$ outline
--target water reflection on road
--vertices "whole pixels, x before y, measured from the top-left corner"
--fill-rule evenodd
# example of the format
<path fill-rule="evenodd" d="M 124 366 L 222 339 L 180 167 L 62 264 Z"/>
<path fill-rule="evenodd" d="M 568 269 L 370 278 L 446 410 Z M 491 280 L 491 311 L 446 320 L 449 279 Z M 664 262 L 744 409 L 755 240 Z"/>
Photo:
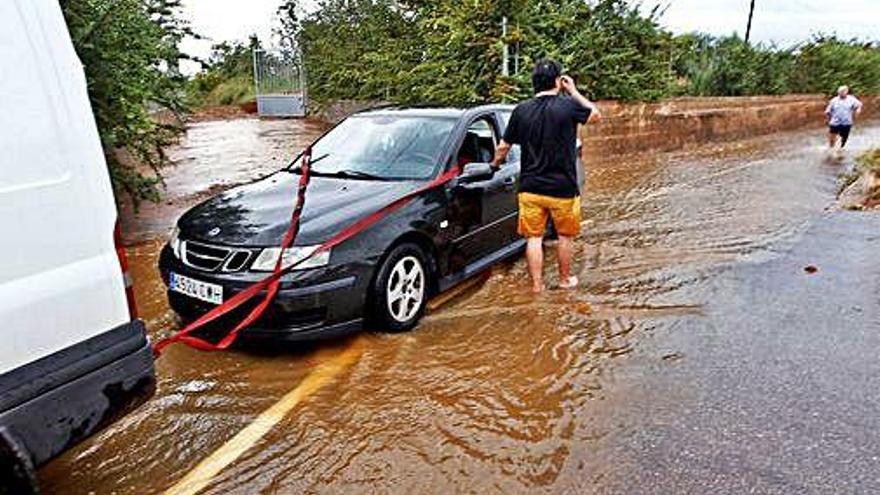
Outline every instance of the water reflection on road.
<path fill-rule="evenodd" d="M 490 278 L 430 313 L 416 330 L 407 334 L 364 333 L 351 339 L 282 350 L 203 353 L 176 345 L 157 364 L 160 387 L 154 399 L 109 429 L 58 459 L 40 473 L 46 493 L 156 493 L 170 486 L 308 376 L 315 367 L 358 345 L 360 357 L 310 396 L 208 484 L 204 493 L 449 493 L 588 492 L 619 483 L 620 472 L 614 470 L 627 436 L 648 420 L 627 410 L 629 392 L 691 360 L 667 338 L 684 328 L 708 328 L 739 317 L 711 310 L 718 275 L 738 265 L 760 263 L 788 250 L 833 201 L 839 172 L 852 159 L 828 160 L 819 131 L 792 133 L 685 152 L 590 161 L 588 173 L 583 235 L 579 245 L 581 289 L 572 292 L 552 291 L 535 298 L 526 292 L 526 270 L 521 260 L 496 268 Z M 198 125 L 183 146 L 172 153 L 181 163 L 167 178 L 174 206 L 130 220 L 142 238 L 167 230 L 167 222 L 202 191 L 245 180 L 272 168 L 321 129 L 291 121 L 261 122 L 237 121 Z M 167 307 L 155 267 L 162 240 L 154 238 L 130 248 L 139 306 L 154 339 L 169 334 L 179 323 Z M 864 127 L 851 143 L 855 150 L 880 139 L 880 126 Z M 696 391 L 686 386 L 666 392 L 665 401 L 686 403 Z M 242 159 L 243 150 L 263 150 Z"/>

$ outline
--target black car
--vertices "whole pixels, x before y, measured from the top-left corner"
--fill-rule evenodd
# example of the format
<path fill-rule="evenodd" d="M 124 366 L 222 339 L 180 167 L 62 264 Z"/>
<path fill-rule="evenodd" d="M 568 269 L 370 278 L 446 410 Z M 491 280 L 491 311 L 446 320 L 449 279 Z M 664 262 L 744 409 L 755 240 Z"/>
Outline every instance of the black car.
<path fill-rule="evenodd" d="M 367 321 L 376 329 L 401 331 L 413 328 L 423 314 L 429 297 L 523 250 L 525 241 L 516 234 L 517 208 L 516 191 L 519 168 L 518 150 L 513 150 L 506 165 L 494 172 L 488 164 L 513 107 L 500 104 L 470 108 L 380 108 L 351 115 L 316 141 L 312 149 L 312 171 L 295 246 L 284 253 L 284 264 L 292 263 L 353 222 L 368 215 L 457 166 L 462 174 L 443 186 L 426 191 L 403 207 L 327 253 L 316 255 L 282 278 L 281 290 L 267 312 L 242 337 L 297 340 L 338 335 L 361 329 Z M 163 248 L 159 263 L 172 308 L 187 319 L 198 316 L 272 272 L 295 200 L 300 168 L 295 166 L 259 181 L 229 190 L 191 209 L 181 217 L 168 244 Z"/>

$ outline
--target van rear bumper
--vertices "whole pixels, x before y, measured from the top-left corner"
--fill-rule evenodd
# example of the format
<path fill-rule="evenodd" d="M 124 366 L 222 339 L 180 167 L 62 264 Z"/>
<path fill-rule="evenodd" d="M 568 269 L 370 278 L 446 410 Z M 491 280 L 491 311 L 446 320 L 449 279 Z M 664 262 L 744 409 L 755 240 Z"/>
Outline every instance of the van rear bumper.
<path fill-rule="evenodd" d="M 151 396 L 155 389 L 155 377 L 152 353 L 142 322 L 133 320 L 114 329 L 16 369 L 0 376 L 0 428 L 28 454 L 33 465 L 39 466 L 113 421 Z"/>

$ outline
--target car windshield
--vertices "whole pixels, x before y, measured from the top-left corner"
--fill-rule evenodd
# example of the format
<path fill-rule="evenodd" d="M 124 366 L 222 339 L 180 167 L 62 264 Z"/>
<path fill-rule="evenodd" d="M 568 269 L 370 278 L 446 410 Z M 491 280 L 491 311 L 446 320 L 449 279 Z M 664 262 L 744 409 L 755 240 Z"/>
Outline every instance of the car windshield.
<path fill-rule="evenodd" d="M 355 115 L 345 120 L 315 143 L 312 148 L 313 172 L 317 175 L 335 175 L 355 178 L 393 180 L 422 180 L 432 178 L 435 173 L 440 153 L 447 138 L 456 122 L 456 118 L 436 117 L 405 117 L 382 115 Z"/>

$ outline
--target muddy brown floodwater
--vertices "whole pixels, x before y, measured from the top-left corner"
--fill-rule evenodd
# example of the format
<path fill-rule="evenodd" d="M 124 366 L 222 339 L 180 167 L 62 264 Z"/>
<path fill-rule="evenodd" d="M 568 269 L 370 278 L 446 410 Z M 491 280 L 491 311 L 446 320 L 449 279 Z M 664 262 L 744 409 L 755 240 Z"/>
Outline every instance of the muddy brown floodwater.
<path fill-rule="evenodd" d="M 172 164 L 162 170 L 163 179 L 162 200 L 159 204 L 143 201 L 136 210 L 131 203 L 123 203 L 121 215 L 123 232 L 127 243 L 147 240 L 168 233 L 179 215 L 192 206 L 223 190 L 258 179 L 285 166 L 305 147 L 330 127 L 326 122 L 318 120 L 263 120 L 255 118 L 197 122 L 188 125 L 187 133 L 180 145 L 170 148 L 167 152 Z"/>
<path fill-rule="evenodd" d="M 804 450 L 793 447 L 806 435 L 774 424 L 792 408 L 749 405 L 775 395 L 743 348 L 779 330 L 761 302 L 739 305 L 736 294 L 759 292 L 742 280 L 756 280 L 804 241 L 833 204 L 839 175 L 857 151 L 880 140 L 880 125 L 861 125 L 844 158 L 828 158 L 820 130 L 803 131 L 688 151 L 590 161 L 584 203 L 584 233 L 578 245 L 581 288 L 572 292 L 550 291 L 536 298 L 528 294 L 523 260 L 496 267 L 491 275 L 430 312 L 416 330 L 406 334 L 365 333 L 348 339 L 292 348 L 206 353 L 175 345 L 156 363 L 160 386 L 152 401 L 56 460 L 39 473 L 45 494 L 161 494 L 186 476 L 202 476 L 199 493 L 600 493 L 741 492 L 756 488 L 763 493 L 839 491 L 789 472 L 809 463 L 772 465 Z M 129 250 L 140 310 L 154 340 L 171 334 L 180 324 L 168 308 L 155 265 L 164 236 L 177 214 L 210 191 L 249 180 L 276 168 L 322 129 L 320 125 L 293 121 L 240 121 L 196 123 L 182 145 L 171 152 L 179 164 L 166 173 L 170 202 L 125 218 L 136 242 Z M 771 465 L 764 465 L 739 451 L 746 444 Z M 792 263 L 791 277 L 802 277 L 808 259 Z M 863 470 L 862 456 L 834 458 Z M 747 384 L 737 382 L 737 366 L 751 370 Z M 220 449 L 213 471 L 200 463 Z M 829 269 L 822 260 L 821 271 L 808 279 L 819 284 Z M 767 410 L 777 411 L 756 425 L 748 420 Z M 234 436 L 241 455 L 225 456 Z M 848 469 L 820 473 L 824 483 Z M 838 415 L 832 409 L 819 411 L 819 419 Z M 759 323 L 740 325 L 747 314 Z M 736 335 L 738 345 L 721 344 Z M 556 271 L 548 268 L 551 286 Z"/>

